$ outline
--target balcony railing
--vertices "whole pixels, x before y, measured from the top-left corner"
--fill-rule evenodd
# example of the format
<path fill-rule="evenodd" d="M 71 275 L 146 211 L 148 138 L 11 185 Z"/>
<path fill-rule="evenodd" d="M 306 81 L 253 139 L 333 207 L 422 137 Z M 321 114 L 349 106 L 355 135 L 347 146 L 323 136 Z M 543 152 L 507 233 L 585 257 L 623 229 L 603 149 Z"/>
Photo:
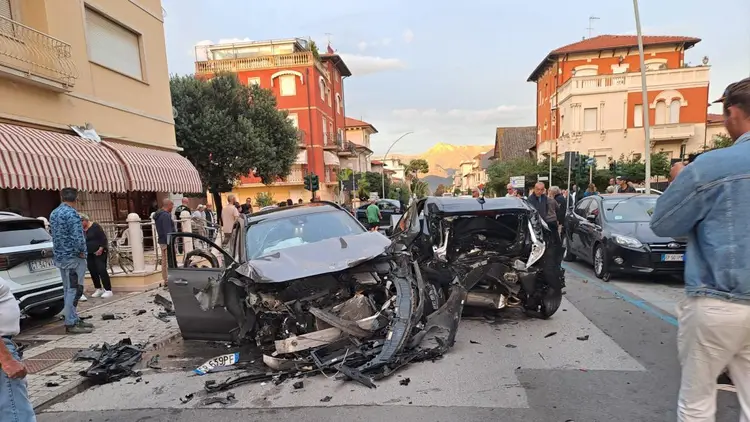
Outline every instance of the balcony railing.
<path fill-rule="evenodd" d="M 572 95 L 598 94 L 602 93 L 641 90 L 641 72 L 630 72 L 632 73 L 590 76 L 572 77 L 558 89 L 558 102 L 561 103 L 565 101 Z M 706 66 L 650 71 L 646 72 L 648 90 L 659 89 L 675 89 L 693 84 L 708 84 L 710 67 Z"/>
<path fill-rule="evenodd" d="M 314 65 L 321 73 L 325 75 L 326 79 L 330 80 L 330 74 L 318 60 L 314 57 L 312 52 L 297 52 L 297 53 L 252 57 L 197 61 L 195 63 L 195 71 L 197 75 L 224 72 L 233 72 L 267 69 L 295 67 Z"/>
<path fill-rule="evenodd" d="M 78 74 L 74 63 L 72 59 L 71 46 L 64 42 L 5 17 L 0 16 L 0 76 L 6 76 L 29 82 L 59 91 L 70 91 L 74 85 Z"/>
<path fill-rule="evenodd" d="M 292 185 L 299 185 L 303 184 L 303 178 L 306 170 L 304 165 L 294 164 L 291 169 L 290 173 L 285 177 L 278 180 L 272 184 L 277 186 Z M 254 187 L 265 186 L 258 178 L 250 177 L 242 177 L 239 182 L 239 187 Z"/>
<path fill-rule="evenodd" d="M 337 142 L 335 133 L 330 132 L 326 132 L 324 133 L 323 134 L 323 146 L 326 148 L 333 148 L 337 147 Z"/>
<path fill-rule="evenodd" d="M 654 125 L 651 129 L 651 139 L 654 141 L 675 140 L 691 138 L 695 135 L 695 124 L 681 124 L 668 124 Z"/>

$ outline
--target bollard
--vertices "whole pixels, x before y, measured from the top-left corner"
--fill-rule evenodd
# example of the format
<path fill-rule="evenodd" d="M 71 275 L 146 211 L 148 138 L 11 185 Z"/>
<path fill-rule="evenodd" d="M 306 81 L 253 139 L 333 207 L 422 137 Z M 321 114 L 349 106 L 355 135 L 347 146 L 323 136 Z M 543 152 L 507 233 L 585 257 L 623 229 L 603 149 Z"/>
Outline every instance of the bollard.
<path fill-rule="evenodd" d="M 182 211 L 180 215 L 181 222 L 182 226 L 182 232 L 187 233 L 192 233 L 192 222 L 190 214 L 188 211 Z M 184 246 L 184 253 L 186 254 L 193 250 L 193 239 L 189 237 L 183 237 Z"/>
<path fill-rule="evenodd" d="M 141 227 L 140 216 L 135 213 L 131 213 L 127 216 L 128 230 L 128 241 L 131 249 L 132 259 L 133 259 L 134 273 L 141 273 L 145 272 L 144 244 L 143 243 L 143 232 Z"/>

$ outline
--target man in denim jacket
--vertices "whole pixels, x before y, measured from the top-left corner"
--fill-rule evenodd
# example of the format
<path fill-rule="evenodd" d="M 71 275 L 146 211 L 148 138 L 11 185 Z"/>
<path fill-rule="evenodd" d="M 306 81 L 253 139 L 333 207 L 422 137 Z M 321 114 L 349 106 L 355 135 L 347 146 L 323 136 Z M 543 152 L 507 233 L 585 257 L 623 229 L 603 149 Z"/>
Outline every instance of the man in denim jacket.
<path fill-rule="evenodd" d="M 678 403 L 678 421 L 714 421 L 716 409 L 716 378 L 727 367 L 737 388 L 743 420 L 750 421 L 750 217 L 750 124 L 750 77 L 728 86 L 722 98 L 727 132 L 735 142 L 733 146 L 701 154 L 690 164 L 676 163 L 671 170 L 672 183 L 658 200 L 652 217 L 651 228 L 657 235 L 673 237 L 688 236 L 685 273 L 686 297 L 678 306 L 678 351 L 682 374 Z"/>

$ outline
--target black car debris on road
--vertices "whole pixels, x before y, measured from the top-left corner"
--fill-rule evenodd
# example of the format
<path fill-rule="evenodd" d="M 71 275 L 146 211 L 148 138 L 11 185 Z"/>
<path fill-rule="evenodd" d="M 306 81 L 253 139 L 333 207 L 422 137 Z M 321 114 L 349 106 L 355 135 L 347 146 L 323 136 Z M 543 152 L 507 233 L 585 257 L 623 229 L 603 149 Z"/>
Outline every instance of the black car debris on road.
<path fill-rule="evenodd" d="M 453 346 L 464 305 L 496 310 L 506 307 L 522 307 L 532 315 L 548 319 L 560 307 L 562 275 L 551 250 L 545 246 L 550 232 L 526 202 L 515 198 L 465 200 L 432 197 L 413 203 L 398 224 L 391 239 L 374 232 L 368 232 L 356 218 L 336 204 L 324 201 L 275 209 L 244 216 L 236 223 L 227 251 L 201 236 L 193 233 L 171 233 L 168 251 L 169 270 L 168 284 L 182 336 L 186 339 L 252 342 L 263 352 L 263 362 L 275 372 L 252 374 L 217 385 L 206 386 L 206 390 L 222 390 L 233 385 L 329 371 L 374 388 L 373 382 L 412 362 L 437 359 Z M 178 239 L 187 237 L 200 240 L 214 249 L 196 251 L 178 267 L 175 246 Z"/>
<path fill-rule="evenodd" d="M 596 276 L 607 281 L 613 273 L 643 274 L 682 274 L 684 270 L 684 259 L 687 240 L 656 236 L 649 226 L 658 195 L 637 194 L 611 194 L 590 196 L 581 200 L 566 216 L 566 234 L 563 240 L 565 250 L 564 259 L 569 262 L 579 259 L 592 264 Z"/>

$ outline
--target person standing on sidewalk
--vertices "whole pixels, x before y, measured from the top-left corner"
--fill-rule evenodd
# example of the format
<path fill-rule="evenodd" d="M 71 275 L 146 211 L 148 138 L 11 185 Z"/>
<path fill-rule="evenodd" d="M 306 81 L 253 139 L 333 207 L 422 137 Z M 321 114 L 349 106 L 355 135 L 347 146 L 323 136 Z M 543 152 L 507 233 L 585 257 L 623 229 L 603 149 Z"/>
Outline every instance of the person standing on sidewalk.
<path fill-rule="evenodd" d="M 4 279 L 0 278 L 0 420 L 12 422 L 35 422 L 36 420 L 33 408 L 28 396 L 26 376 L 27 372 L 26 368 L 22 361 L 22 356 L 12 338 L 20 333 L 20 308 L 7 283 Z"/>
<path fill-rule="evenodd" d="M 229 195 L 227 199 L 228 201 L 227 206 L 224 207 L 221 212 L 221 220 L 223 236 L 222 242 L 222 246 L 228 245 L 235 222 L 239 219 L 240 215 L 238 208 L 234 206 L 235 202 L 235 195 Z"/>
<path fill-rule="evenodd" d="M 370 231 L 377 232 L 382 216 L 379 208 L 377 205 L 375 200 L 371 200 L 369 204 L 366 209 L 366 214 L 368 222 L 368 228 Z"/>
<path fill-rule="evenodd" d="M 53 244 L 53 258 L 55 266 L 59 268 L 63 282 L 64 300 L 64 312 L 66 332 L 72 334 L 89 333 L 93 331 L 93 324 L 82 321 L 78 316 L 76 310 L 79 300 L 83 294 L 85 273 L 87 265 L 86 258 L 87 251 L 85 238 L 79 214 L 74 207 L 77 200 L 78 190 L 71 188 L 64 188 L 61 192 L 62 203 L 50 214 L 50 227 Z"/>
<path fill-rule="evenodd" d="M 108 239 L 105 232 L 99 224 L 91 221 L 88 215 L 81 213 L 80 216 L 86 238 L 87 254 L 87 266 L 93 283 L 96 290 L 91 297 L 98 298 L 109 298 L 113 296 L 110 278 L 107 271 L 108 255 Z"/>
<path fill-rule="evenodd" d="M 155 213 L 153 217 L 157 235 L 161 256 L 161 267 L 163 280 L 166 282 L 168 278 L 168 264 L 167 259 L 168 237 L 169 233 L 176 232 L 175 225 L 172 216 L 172 212 L 174 205 L 173 201 L 167 198 L 163 200 L 161 209 Z"/>
<path fill-rule="evenodd" d="M 746 194 L 750 189 L 750 77 L 728 86 L 721 99 L 727 132 L 734 141 L 733 146 L 703 153 L 688 165 L 678 162 L 671 169 L 671 184 L 658 199 L 650 225 L 656 235 L 668 237 L 688 236 L 685 266 L 686 297 L 678 305 L 678 354 L 682 370 L 677 413 L 679 422 L 715 421 L 717 378 L 727 367 L 736 386 L 743 421 L 750 421 L 750 276 L 750 262 L 747 258 L 750 247 L 750 221 L 744 213 L 750 206 L 750 199 Z"/>

